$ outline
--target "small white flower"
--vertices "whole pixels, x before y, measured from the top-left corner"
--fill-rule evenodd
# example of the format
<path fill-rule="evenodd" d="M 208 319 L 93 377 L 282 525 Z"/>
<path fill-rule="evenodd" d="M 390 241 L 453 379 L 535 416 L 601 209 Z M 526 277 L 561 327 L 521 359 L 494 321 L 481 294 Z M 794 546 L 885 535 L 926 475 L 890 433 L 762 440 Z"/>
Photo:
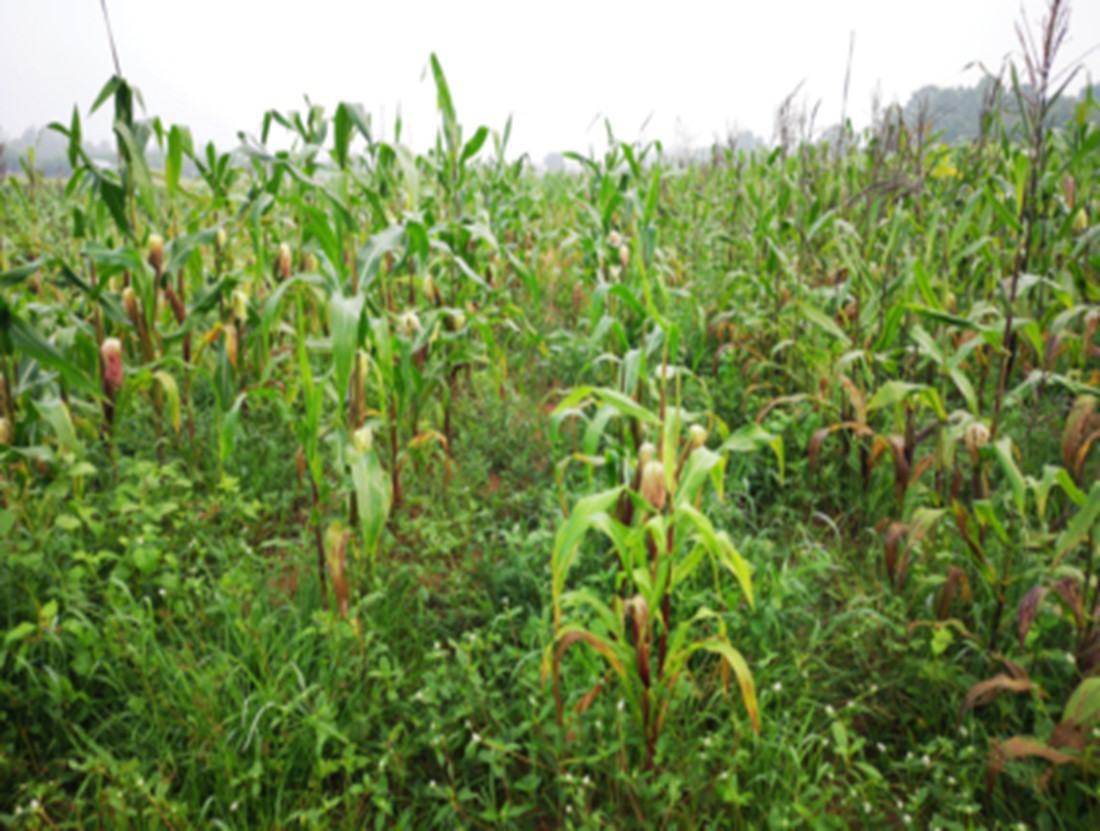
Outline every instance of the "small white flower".
<path fill-rule="evenodd" d="M 872 810 L 872 805 L 868 802 L 863 802 L 863 809 L 866 814 L 870 814 Z"/>
<path fill-rule="evenodd" d="M 969 730 L 964 726 L 960 726 L 958 729 L 958 733 L 960 737 L 965 738 L 969 737 Z"/>
<path fill-rule="evenodd" d="M 830 705 L 825 705 L 825 711 L 827 715 L 832 716 L 835 714 L 835 709 Z"/>
<path fill-rule="evenodd" d="M 145 783 L 144 778 L 140 776 L 139 776 L 136 781 L 137 787 L 142 788 L 144 787 Z"/>
<path fill-rule="evenodd" d="M 949 776 L 947 780 L 947 781 L 950 786 L 954 786 L 958 783 L 957 782 L 956 778 L 953 776 Z"/>
<path fill-rule="evenodd" d="M 591 781 L 590 776 L 586 774 L 582 779 L 581 784 L 586 787 L 590 785 Z"/>
<path fill-rule="evenodd" d="M 235 800 L 231 804 L 228 811 L 233 812 L 237 811 L 239 806 L 239 802 Z"/>
<path fill-rule="evenodd" d="M 782 689 L 782 683 L 778 681 L 773 685 L 773 691 L 777 693 L 781 691 Z"/>
<path fill-rule="evenodd" d="M 35 798 L 30 801 L 29 807 L 30 812 L 37 812 L 40 807 L 39 799 Z"/>
<path fill-rule="evenodd" d="M 876 747 L 879 752 L 885 754 L 887 750 L 886 746 L 881 742 L 877 742 Z"/>
<path fill-rule="evenodd" d="M 910 825 L 912 823 L 912 819 L 911 815 L 907 814 L 906 814 L 904 815 L 903 816 L 903 821 L 906 825 Z"/>
<path fill-rule="evenodd" d="M 478 732 L 474 732 L 472 735 L 472 739 L 475 744 L 481 744 L 482 738 Z"/>
<path fill-rule="evenodd" d="M 158 592 L 161 597 L 165 597 L 167 594 L 166 590 L 163 587 L 158 590 Z"/>
<path fill-rule="evenodd" d="M 432 779 L 429 783 L 429 788 L 434 790 L 437 786 L 436 780 Z"/>
<path fill-rule="evenodd" d="M 571 815 L 572 811 L 572 806 L 567 804 L 566 809 L 566 813 Z"/>
<path fill-rule="evenodd" d="M 1076 664 L 1076 660 L 1075 656 L 1071 653 L 1067 652 L 1065 655 L 1066 660 L 1069 664 L 1074 665 Z"/>
<path fill-rule="evenodd" d="M 624 710 L 625 706 L 625 701 L 624 699 L 620 699 L 617 705 L 617 709 L 621 712 Z"/>
<path fill-rule="evenodd" d="M 928 754 L 924 754 L 921 760 L 925 767 L 931 767 L 932 761 Z"/>

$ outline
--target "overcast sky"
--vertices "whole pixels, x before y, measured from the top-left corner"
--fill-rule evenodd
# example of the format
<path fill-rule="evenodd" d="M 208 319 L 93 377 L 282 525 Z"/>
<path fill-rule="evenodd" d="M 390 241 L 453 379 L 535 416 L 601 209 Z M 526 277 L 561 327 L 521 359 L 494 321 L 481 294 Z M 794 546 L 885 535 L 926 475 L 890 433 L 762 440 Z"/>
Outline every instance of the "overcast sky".
<path fill-rule="evenodd" d="M 421 150 L 431 140 L 437 123 L 434 90 L 426 65 L 433 49 L 440 57 L 467 135 L 480 123 L 499 130 L 513 113 L 513 150 L 540 160 L 547 152 L 605 146 L 602 118 L 607 116 L 621 139 L 662 139 L 668 147 L 705 145 L 737 128 L 771 139 L 776 105 L 804 79 L 801 95 L 812 104 L 820 100 L 819 127 L 839 121 L 850 33 L 856 33 L 849 111 L 858 128 L 868 122 L 876 87 L 885 103 L 902 102 L 919 86 L 972 84 L 980 75 L 965 65 L 977 60 L 994 69 L 1018 49 L 1013 27 L 1022 10 L 1018 0 L 743 0 L 661 2 L 432 0 L 306 0 L 107 0 L 123 73 L 143 92 L 150 115 L 191 127 L 197 140 L 213 139 L 222 150 L 235 146 L 237 130 L 257 133 L 264 110 L 302 108 L 304 94 L 331 109 L 340 99 L 362 103 L 391 136 L 394 114 L 400 106 L 408 139 Z M 113 69 L 99 0 L 2 0 L 0 10 L 0 128 L 10 137 L 53 120 L 67 121 L 74 103 L 85 113 Z M 1100 0 L 1078 0 L 1073 6 L 1071 34 L 1063 62 L 1100 43 Z M 107 137 L 110 125 L 104 116 L 85 126 L 92 139 Z M 1100 80 L 1100 51 L 1084 61 L 1091 78 Z M 1028 15 L 1037 20 L 1046 2 L 1025 0 Z"/>

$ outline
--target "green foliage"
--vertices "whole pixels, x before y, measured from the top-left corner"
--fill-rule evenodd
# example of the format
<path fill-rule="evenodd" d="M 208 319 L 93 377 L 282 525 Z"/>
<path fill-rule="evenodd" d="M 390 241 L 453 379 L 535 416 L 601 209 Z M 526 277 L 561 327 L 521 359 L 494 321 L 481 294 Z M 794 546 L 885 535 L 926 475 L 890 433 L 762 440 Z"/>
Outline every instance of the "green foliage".
<path fill-rule="evenodd" d="M 0 817 L 14 827 L 859 827 L 1095 827 L 1100 815 L 1095 777 L 1100 640 L 1097 443 L 1100 432 L 1100 203 L 1094 102 L 1053 128 L 1057 91 L 1014 85 L 1024 136 L 994 117 L 982 141 L 945 147 L 902 119 L 834 152 L 806 144 L 672 168 L 659 146 L 609 140 L 603 156 L 569 155 L 576 170 L 541 175 L 505 156 L 510 129 L 463 131 L 453 92 L 435 55 L 429 60 L 442 124 L 428 153 L 380 140 L 359 105 L 270 113 L 241 161 L 141 113 L 136 89 L 113 77 L 96 104 L 114 106 L 117 168 L 104 167 L 84 152 L 79 113 L 62 125 L 74 171 L 63 187 L 28 170 L 0 184 Z M 289 150 L 268 149 L 271 130 L 287 131 Z"/>

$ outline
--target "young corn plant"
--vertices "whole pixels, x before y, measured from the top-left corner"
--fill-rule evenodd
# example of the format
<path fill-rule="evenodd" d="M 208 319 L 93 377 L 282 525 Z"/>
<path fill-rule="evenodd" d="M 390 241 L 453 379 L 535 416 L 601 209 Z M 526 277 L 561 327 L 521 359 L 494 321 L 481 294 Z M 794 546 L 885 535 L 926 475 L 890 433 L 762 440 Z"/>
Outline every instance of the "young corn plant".
<path fill-rule="evenodd" d="M 659 739 L 672 706 L 690 679 L 719 678 L 724 688 L 733 672 L 754 729 L 760 729 L 760 718 L 752 672 L 730 637 L 731 615 L 719 573 L 731 573 L 750 608 L 754 606 L 750 569 L 725 532 L 718 530 L 700 507 L 707 482 L 712 482 L 721 497 L 723 474 L 729 452 L 746 449 L 746 435 L 733 437 L 716 452 L 706 448 L 706 429 L 693 424 L 684 443 L 682 410 L 666 406 L 664 419 L 613 390 L 580 388 L 558 406 L 564 412 L 580 404 L 577 398 L 599 400 L 626 418 L 637 419 L 660 436 L 658 447 L 646 441 L 639 449 L 630 482 L 577 500 L 556 535 L 551 561 L 553 637 L 544 654 L 543 677 L 551 676 L 559 723 L 565 724 L 565 694 L 562 689 L 563 661 L 571 646 L 584 643 L 606 663 L 606 671 L 589 692 L 576 701 L 573 712 L 582 716 L 603 689 L 615 683 L 631 710 L 643 748 L 643 767 L 648 770 L 656 765 Z M 610 598 L 602 597 L 590 582 L 570 587 L 570 579 L 584 556 L 593 556 L 584 539 L 591 530 L 600 533 L 609 545 L 603 556 L 610 557 L 615 575 Z M 722 611 L 717 611 L 692 592 L 700 564 L 712 562 L 713 598 Z M 697 654 L 717 657 L 717 664 L 698 663 Z"/>

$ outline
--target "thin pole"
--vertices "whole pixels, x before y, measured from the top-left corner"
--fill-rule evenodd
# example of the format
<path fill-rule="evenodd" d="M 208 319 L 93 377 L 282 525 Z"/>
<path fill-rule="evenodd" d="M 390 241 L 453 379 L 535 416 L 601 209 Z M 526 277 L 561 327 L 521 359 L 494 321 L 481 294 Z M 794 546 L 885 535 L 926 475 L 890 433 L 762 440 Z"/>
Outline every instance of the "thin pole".
<path fill-rule="evenodd" d="M 117 77 L 122 77 L 122 73 L 120 63 L 110 22 L 106 4 L 106 0 L 100 0 L 101 7 L 106 27 L 116 73 Z"/>

